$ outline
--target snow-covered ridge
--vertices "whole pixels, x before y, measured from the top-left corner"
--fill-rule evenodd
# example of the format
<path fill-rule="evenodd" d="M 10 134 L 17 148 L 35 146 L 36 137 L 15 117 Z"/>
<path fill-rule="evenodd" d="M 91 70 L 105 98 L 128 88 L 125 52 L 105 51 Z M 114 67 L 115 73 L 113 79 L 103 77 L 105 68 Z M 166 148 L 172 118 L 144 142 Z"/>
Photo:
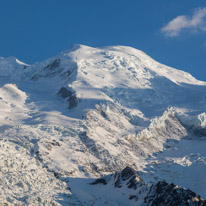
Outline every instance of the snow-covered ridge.
<path fill-rule="evenodd" d="M 187 189 L 182 188 L 174 184 L 169 184 L 165 181 L 160 181 L 152 185 L 148 185 L 139 177 L 135 171 L 128 167 L 126 167 L 121 171 L 111 175 L 93 181 L 90 185 L 92 185 L 90 190 L 97 190 L 93 191 L 99 198 L 99 204 L 104 204 L 100 202 L 106 201 L 102 196 L 112 200 L 118 202 L 123 205 L 140 205 L 144 206 L 155 205 L 169 206 L 176 205 L 188 205 L 186 204 L 193 205 L 205 205 L 206 201 L 204 201 L 201 197 L 197 195 L 193 192 Z M 98 189 L 94 188 L 98 186 Z M 88 190 L 90 193 L 92 192 Z M 101 193 L 98 192 L 101 191 Z"/>
<path fill-rule="evenodd" d="M 62 53 L 41 63 L 38 63 L 26 68 L 23 74 L 23 78 L 42 81 L 50 81 L 50 87 L 56 87 L 52 90 L 60 89 L 63 86 L 75 92 L 76 97 L 85 104 L 81 104 L 81 110 L 91 109 L 85 105 L 93 105 L 93 107 L 101 101 L 113 101 L 128 109 L 136 108 L 145 114 L 151 115 L 155 110 L 153 117 L 162 113 L 169 106 L 184 107 L 190 111 L 193 103 L 200 105 L 195 108 L 201 108 L 205 101 L 205 89 L 206 83 L 197 80 L 188 73 L 160 64 L 141 51 L 130 47 L 120 46 L 97 48 L 93 48 L 81 45 L 75 45 Z"/>
<path fill-rule="evenodd" d="M 15 197 L 15 191 L 10 188 L 12 199 L 6 200 L 9 204 L 16 201 L 20 205 L 26 202 L 38 201 L 38 196 L 42 201 L 40 205 L 47 199 L 53 203 L 62 205 L 71 202 L 77 205 L 85 205 L 98 204 L 98 198 L 91 196 L 86 192 L 88 179 L 99 177 L 120 171 L 128 166 L 136 170 L 148 184 L 154 184 L 163 178 L 170 182 L 192 190 L 206 198 L 205 185 L 206 154 L 204 149 L 206 132 L 205 128 L 206 122 L 205 110 L 206 106 L 206 83 L 197 80 L 188 73 L 160 64 L 141 51 L 130 47 L 118 46 L 95 48 L 82 45 L 75 45 L 56 56 L 32 65 L 27 65 L 13 58 L 0 58 L 0 107 L 1 111 L 0 122 L 0 139 L 5 146 L 3 152 L 7 151 L 7 147 L 12 149 L 12 155 L 5 157 L 14 161 L 13 157 L 19 154 L 35 164 L 35 171 L 43 177 L 45 170 L 45 181 L 31 186 L 31 191 L 36 192 L 35 199 L 30 199 L 31 193 L 27 192 L 28 198 L 22 196 L 26 186 Z M 81 194 L 85 194 L 92 202 L 83 203 L 79 198 L 79 184 L 82 180 L 84 185 Z M 25 169 L 29 176 L 36 178 L 30 169 L 29 161 L 26 161 Z M 15 174 L 16 169 L 11 169 L 11 173 L 16 181 L 22 173 Z M 42 196 L 37 192 L 39 187 L 44 188 L 45 192 Z M 117 205 L 117 202 L 107 199 L 105 203 Z M 16 160 L 18 168 L 22 162 Z M 31 183 L 22 181 L 22 185 Z"/>
<path fill-rule="evenodd" d="M 0 77 L 10 77 L 10 78 L 14 76 L 15 76 L 16 79 L 17 77 L 21 72 L 22 74 L 23 69 L 30 65 L 28 65 L 20 61 L 14 57 L 10 57 L 6 58 L 1 57 L 0 60 Z"/>

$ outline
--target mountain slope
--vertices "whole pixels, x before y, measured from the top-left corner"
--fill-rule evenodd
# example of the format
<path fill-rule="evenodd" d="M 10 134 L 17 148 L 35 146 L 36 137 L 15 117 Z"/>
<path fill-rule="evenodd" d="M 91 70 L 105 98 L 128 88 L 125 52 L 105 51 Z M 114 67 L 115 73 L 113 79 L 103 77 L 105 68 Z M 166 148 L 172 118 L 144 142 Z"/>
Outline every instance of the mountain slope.
<path fill-rule="evenodd" d="M 79 204 L 72 187 L 79 178 L 94 178 L 110 174 L 123 169 L 128 166 L 136 170 L 148 184 L 154 184 L 158 180 L 166 179 L 169 183 L 174 183 L 192 190 L 206 198 L 204 187 L 205 183 L 206 155 L 204 150 L 206 133 L 206 116 L 204 112 L 206 107 L 206 83 L 197 80 L 188 73 L 160 64 L 141 51 L 128 47 L 120 46 L 97 48 L 93 48 L 81 45 L 74 45 L 69 49 L 52 58 L 33 65 L 24 64 L 14 58 L 0 58 L 0 72 L 5 75 L 0 76 L 0 106 L 2 113 L 0 120 L 0 139 L 10 145 L 14 144 L 26 151 L 41 165 L 40 172 L 44 168 L 63 184 L 68 178 L 73 178 L 71 186 L 68 182 L 72 195 L 64 201 L 71 201 L 75 204 Z M 45 196 L 62 205 L 62 196 L 55 196 L 56 192 L 51 185 L 54 196 Z M 14 150 L 14 154 L 18 156 L 18 150 Z M 63 187 L 62 191 L 67 188 Z"/>
<path fill-rule="evenodd" d="M 112 198 L 117 204 L 118 202 L 122 205 L 140 205 L 169 206 L 173 206 L 180 205 L 178 206 L 193 205 L 205 205 L 206 201 L 202 200 L 200 196 L 197 195 L 193 192 L 187 189 L 185 189 L 173 184 L 169 184 L 164 181 L 160 181 L 156 183 L 149 186 L 137 175 L 135 171 L 128 167 L 125 168 L 125 169 L 112 175 L 109 175 L 100 179 L 95 180 L 94 182 L 90 183 L 91 187 L 92 192 L 95 193 L 100 202 L 106 201 L 102 197 Z M 100 193 L 106 193 L 103 195 Z M 110 191 L 110 193 L 107 192 Z"/>

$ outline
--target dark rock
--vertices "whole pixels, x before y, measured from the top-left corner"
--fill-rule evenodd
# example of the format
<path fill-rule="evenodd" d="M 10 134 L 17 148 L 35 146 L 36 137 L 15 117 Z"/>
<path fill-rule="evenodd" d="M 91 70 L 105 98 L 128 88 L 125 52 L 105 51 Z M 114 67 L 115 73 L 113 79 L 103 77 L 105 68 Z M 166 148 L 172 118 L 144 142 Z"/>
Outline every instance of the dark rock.
<path fill-rule="evenodd" d="M 138 197 L 135 195 L 130 195 L 129 200 L 133 200 L 134 199 L 136 201 L 138 201 Z"/>
<path fill-rule="evenodd" d="M 120 188 L 126 184 L 128 188 L 128 194 L 130 191 L 130 189 L 133 189 L 128 197 L 128 201 L 131 200 L 136 201 L 136 205 L 153 206 L 206 206 L 206 201 L 201 198 L 201 197 L 191 190 L 180 187 L 174 184 L 170 184 L 165 181 L 160 181 L 150 186 L 145 184 L 144 182 L 131 167 L 127 167 L 120 172 L 116 172 L 114 175 L 110 175 L 109 179 L 104 177 L 93 182 L 91 185 L 102 184 L 106 186 L 109 182 L 113 183 L 114 187 L 119 188 L 118 191 L 122 192 Z M 145 202 L 142 204 L 142 200 Z"/>
<path fill-rule="evenodd" d="M 121 188 L 122 187 L 121 183 L 121 179 L 120 176 L 117 176 L 115 183 L 114 181 L 114 186 L 117 188 Z"/>
<path fill-rule="evenodd" d="M 55 59 L 55 60 L 45 67 L 45 69 L 52 70 L 54 70 L 59 67 L 60 63 L 60 59 Z"/>
<path fill-rule="evenodd" d="M 100 178 L 95 181 L 89 184 L 93 185 L 100 184 L 107 185 L 107 183 L 105 179 L 104 178 Z"/>
<path fill-rule="evenodd" d="M 78 97 L 77 99 L 76 95 L 73 95 L 70 97 L 69 98 L 67 101 L 69 105 L 70 106 L 67 108 L 72 109 L 76 107 L 77 107 L 78 103 Z"/>
<path fill-rule="evenodd" d="M 133 176 L 129 181 L 127 184 L 128 188 L 136 190 L 137 189 L 137 185 L 136 176 Z"/>
<path fill-rule="evenodd" d="M 51 145 L 56 146 L 61 146 L 61 144 L 55 140 L 54 139 L 51 143 Z"/>
<path fill-rule="evenodd" d="M 199 196 L 195 193 L 188 189 L 185 189 L 177 186 L 172 183 L 173 184 L 170 184 L 164 181 L 160 181 L 156 184 L 151 186 L 151 187 L 148 194 L 147 195 L 144 200 L 145 200 L 146 205 L 157 206 L 190 206 L 192 205 L 197 206 L 202 205 L 206 205 L 206 201 L 205 201 Z"/>
<path fill-rule="evenodd" d="M 55 60 L 46 66 L 47 67 L 42 68 L 42 71 L 40 73 L 36 74 L 31 77 L 31 80 L 35 81 L 39 79 L 39 78 L 46 77 L 54 77 L 56 75 L 61 73 L 64 69 L 61 67 L 60 66 L 60 59 L 55 59 Z"/>
<path fill-rule="evenodd" d="M 55 177 L 57 178 L 57 179 L 61 177 L 61 173 L 57 172 L 53 172 Z"/>
<path fill-rule="evenodd" d="M 62 86 L 58 92 L 58 95 L 63 98 L 68 98 L 67 101 L 67 102 L 69 106 L 67 107 L 70 109 L 77 107 L 78 103 L 78 98 L 77 98 L 75 93 L 70 90 L 66 89 L 68 88 L 63 87 Z"/>
<path fill-rule="evenodd" d="M 141 185 L 145 184 L 143 180 L 137 175 L 136 171 L 129 167 L 127 167 L 124 169 L 119 173 L 115 173 L 114 177 L 115 181 L 114 184 L 115 187 L 120 188 L 122 187 L 122 183 L 123 181 L 127 181 L 126 185 L 127 185 L 129 189 L 134 189 L 134 190 L 136 189 L 138 184 L 142 184 Z"/>
<path fill-rule="evenodd" d="M 135 170 L 131 169 L 133 168 L 127 167 L 126 168 L 122 170 L 121 175 L 121 177 L 123 181 L 127 180 L 133 176 L 137 174 L 136 173 Z"/>
<path fill-rule="evenodd" d="M 107 114 L 103 111 L 101 109 L 101 114 L 105 119 L 109 119 L 108 118 Z"/>
<path fill-rule="evenodd" d="M 72 96 L 72 92 L 66 88 L 65 87 L 61 87 L 58 93 L 59 96 L 63 98 L 67 98 Z"/>

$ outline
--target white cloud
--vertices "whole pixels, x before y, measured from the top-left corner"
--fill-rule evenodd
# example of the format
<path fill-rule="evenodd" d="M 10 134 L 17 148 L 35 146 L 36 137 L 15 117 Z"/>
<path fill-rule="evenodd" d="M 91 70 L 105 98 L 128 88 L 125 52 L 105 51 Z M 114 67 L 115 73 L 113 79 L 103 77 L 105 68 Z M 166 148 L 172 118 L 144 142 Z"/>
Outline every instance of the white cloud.
<path fill-rule="evenodd" d="M 172 20 L 166 25 L 160 30 L 168 37 L 175 37 L 179 35 L 180 35 L 181 32 L 185 30 L 190 31 L 206 31 L 206 8 L 200 8 L 195 10 L 192 16 L 188 16 L 184 15 L 178 16 Z"/>

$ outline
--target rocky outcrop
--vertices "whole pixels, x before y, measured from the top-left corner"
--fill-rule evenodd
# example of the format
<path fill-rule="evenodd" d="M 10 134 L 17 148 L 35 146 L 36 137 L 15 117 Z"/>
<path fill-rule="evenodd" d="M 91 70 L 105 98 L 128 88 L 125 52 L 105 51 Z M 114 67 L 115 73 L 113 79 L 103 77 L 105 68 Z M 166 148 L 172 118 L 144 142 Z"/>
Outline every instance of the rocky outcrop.
<path fill-rule="evenodd" d="M 75 93 L 76 92 L 73 92 L 65 87 L 61 87 L 59 91 L 58 90 L 58 95 L 63 98 L 66 99 L 67 99 L 68 107 L 69 109 L 73 109 L 73 108 L 77 107 L 78 103 L 78 99 Z"/>
<path fill-rule="evenodd" d="M 72 96 L 68 98 L 67 103 L 68 103 L 68 107 L 69 109 L 73 109 L 73 108 L 77 107 L 78 103 L 78 99 L 76 95 L 77 94 L 73 94 Z"/>
<path fill-rule="evenodd" d="M 45 77 L 54 77 L 56 75 L 61 73 L 64 69 L 61 65 L 61 60 L 59 59 L 55 59 L 46 66 L 41 69 L 43 71 L 39 72 L 41 73 L 35 74 L 30 78 L 35 81 L 36 81 L 40 78 Z"/>
<path fill-rule="evenodd" d="M 49 64 L 44 68 L 47 70 L 54 70 L 60 66 L 60 59 L 55 59 L 54 61 Z"/>
<path fill-rule="evenodd" d="M 59 91 L 58 90 L 58 95 L 63 98 L 64 98 L 64 99 L 72 96 L 72 92 L 66 88 L 65 87 L 61 87 Z"/>
<path fill-rule="evenodd" d="M 91 185 L 95 185 L 100 184 L 107 185 L 107 183 L 106 179 L 102 178 L 100 178 L 96 180 L 93 182 L 89 184 Z"/>
<path fill-rule="evenodd" d="M 200 196 L 188 189 L 181 188 L 174 184 L 170 184 L 165 181 L 159 181 L 159 182 L 153 185 L 149 188 L 149 192 L 145 198 L 144 199 L 145 205 L 160 206 L 192 206 L 206 206 L 206 201 L 201 198 Z"/>
<path fill-rule="evenodd" d="M 102 178 L 98 179 L 90 184 L 93 185 L 101 184 L 106 187 L 112 185 L 113 185 L 114 189 L 121 193 L 121 191 L 124 196 L 127 189 L 128 197 L 128 201 L 132 201 L 136 201 L 136 205 L 153 206 L 206 206 L 206 201 L 201 198 L 201 197 L 191 190 L 180 187 L 172 183 L 170 184 L 165 181 L 160 181 L 156 183 L 151 185 L 147 185 L 138 175 L 132 168 L 127 167 L 120 172 L 117 172 L 113 175 L 106 176 Z M 128 206 L 130 203 L 128 202 Z"/>
<path fill-rule="evenodd" d="M 137 189 L 137 185 L 142 185 L 146 184 L 144 182 L 137 174 L 132 168 L 128 167 L 127 167 L 120 172 L 120 173 L 118 172 L 114 174 L 114 186 L 118 188 L 121 188 L 123 183 L 126 181 L 127 182 L 126 184 L 129 189 L 135 189 L 133 190 Z"/>

